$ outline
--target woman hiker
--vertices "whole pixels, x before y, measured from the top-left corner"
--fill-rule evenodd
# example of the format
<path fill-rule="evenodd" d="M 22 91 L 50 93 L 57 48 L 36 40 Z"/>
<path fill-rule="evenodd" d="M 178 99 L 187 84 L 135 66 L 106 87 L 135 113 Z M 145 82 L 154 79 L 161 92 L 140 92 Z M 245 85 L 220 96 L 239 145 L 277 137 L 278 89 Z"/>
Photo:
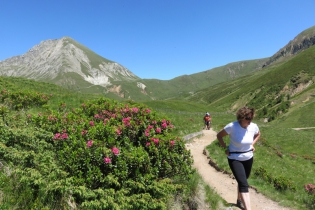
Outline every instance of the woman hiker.
<path fill-rule="evenodd" d="M 247 180 L 250 175 L 253 162 L 253 153 L 255 149 L 254 145 L 258 140 L 260 136 L 260 132 L 257 124 L 253 123 L 252 121 L 256 111 L 252 108 L 247 107 L 243 107 L 238 110 L 236 114 L 237 120 L 228 124 L 217 134 L 217 138 L 221 146 L 226 149 L 225 153 L 227 156 L 229 165 L 234 176 L 238 183 L 237 203 L 236 204 L 238 207 L 247 210 L 251 210 L 250 201 L 250 197 L 248 188 L 249 186 Z M 228 135 L 230 139 L 230 143 L 228 147 L 222 138 Z"/>

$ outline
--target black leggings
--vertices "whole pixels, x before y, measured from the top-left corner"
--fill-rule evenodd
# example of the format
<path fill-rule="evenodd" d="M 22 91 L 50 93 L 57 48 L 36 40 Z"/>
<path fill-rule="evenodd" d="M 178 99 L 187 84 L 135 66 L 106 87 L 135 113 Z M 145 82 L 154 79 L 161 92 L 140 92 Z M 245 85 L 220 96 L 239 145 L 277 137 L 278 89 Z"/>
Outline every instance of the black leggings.
<path fill-rule="evenodd" d="M 228 159 L 228 162 L 234 176 L 238 183 L 239 192 L 244 193 L 249 192 L 248 189 L 249 186 L 247 180 L 250 175 L 253 162 L 253 158 L 250 159 L 245 161 L 240 161 L 232 159 Z"/>

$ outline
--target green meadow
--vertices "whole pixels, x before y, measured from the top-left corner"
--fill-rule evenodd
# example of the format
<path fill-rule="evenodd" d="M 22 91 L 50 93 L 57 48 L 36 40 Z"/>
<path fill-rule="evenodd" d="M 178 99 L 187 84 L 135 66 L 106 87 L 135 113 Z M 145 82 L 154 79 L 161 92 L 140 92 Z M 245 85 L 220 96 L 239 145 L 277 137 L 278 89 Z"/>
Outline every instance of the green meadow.
<path fill-rule="evenodd" d="M 141 101 L 125 100 L 113 95 L 113 99 L 103 98 L 101 94 L 86 94 L 64 89 L 55 85 L 20 78 L 0 77 L 0 129 L 1 135 L 0 140 L 0 209 L 136 209 L 140 206 L 144 209 L 197 209 L 198 205 L 195 197 L 201 189 L 206 196 L 202 199 L 214 210 L 227 203 L 206 185 L 191 167 L 191 159 L 184 147 L 185 142 L 181 140 L 184 136 L 201 131 L 204 126 L 202 120 L 206 111 L 212 114 L 212 129 L 219 131 L 228 123 L 235 120 L 235 113 L 238 108 L 247 105 L 258 109 L 254 122 L 258 124 L 262 134 L 256 146 L 254 167 L 249 181 L 252 187 L 282 205 L 301 210 L 315 208 L 314 177 L 315 151 L 315 122 L 314 118 L 315 100 L 315 66 L 314 62 L 315 46 L 288 60 L 269 66 L 257 72 L 250 72 L 245 76 L 217 83 L 192 93 L 187 93 L 171 95 L 167 95 L 168 100 L 147 100 Z M 211 157 L 219 167 L 231 173 L 222 149 L 216 141 L 207 147 Z M 79 135 L 86 132 L 90 132 L 89 136 Z M 94 138 L 95 151 L 90 138 Z M 153 83 L 149 88 L 155 89 Z M 135 168 L 141 164 L 140 170 Z M 118 151 L 123 151 L 120 156 Z"/>
<path fill-rule="evenodd" d="M 293 110 L 279 117 L 275 120 L 271 122 L 263 122 L 263 118 L 257 118 L 253 121 L 258 123 L 262 133 L 261 140 L 256 144 L 255 162 L 252 174 L 250 180 L 250 185 L 254 187 L 260 192 L 283 205 L 298 209 L 310 209 L 314 208 L 315 196 L 305 190 L 304 186 L 308 184 L 315 184 L 314 172 L 315 154 L 314 150 L 315 138 L 315 129 L 307 129 L 295 130 L 292 128 L 305 128 L 314 126 L 314 120 L 312 113 L 315 107 L 314 99 L 310 98 L 309 100 Z M 153 110 L 162 118 L 167 118 L 174 124 L 173 135 L 182 136 L 201 131 L 203 127 L 203 123 L 202 119 L 205 112 L 211 112 L 213 119 L 213 123 L 212 127 L 216 132 L 223 128 L 227 123 L 235 120 L 234 112 L 230 110 L 226 111 L 214 108 L 208 104 L 177 100 L 169 100 L 165 101 L 146 101 L 142 103 Z M 98 96 L 89 94 L 85 95 L 65 90 L 56 86 L 27 80 L 18 78 L 1 78 L 1 89 L 19 92 L 23 89 L 35 92 L 39 92 L 52 95 L 47 104 L 40 106 L 32 106 L 31 108 L 18 111 L 8 109 L 6 113 L 2 111 L 2 125 L 8 118 L 22 120 L 24 115 L 28 113 L 42 113 L 57 109 L 63 103 L 67 105 L 66 109 L 70 110 L 88 101 L 98 98 Z M 196 174 L 191 180 L 186 183 L 187 190 L 182 192 L 183 200 L 178 204 L 176 200 L 171 200 L 167 205 L 171 209 L 177 206 L 193 205 L 193 201 L 186 198 L 192 196 L 200 186 L 208 192 L 206 200 L 213 205 L 213 209 L 226 203 L 221 198 L 208 188 Z M 223 169 L 230 172 L 227 164 L 226 157 L 216 141 L 207 147 L 212 159 Z M 3 193 L 14 193 L 12 189 L 2 183 L 1 188 Z M 2 209 L 11 209 L 11 207 L 5 199 L 1 199 Z M 20 123 L 16 122 L 11 127 L 12 130 L 17 129 Z M 23 196 L 26 196 L 29 189 L 24 189 L 26 190 L 19 199 L 23 200 Z M 2 104 L 2 108 L 6 107 Z"/>

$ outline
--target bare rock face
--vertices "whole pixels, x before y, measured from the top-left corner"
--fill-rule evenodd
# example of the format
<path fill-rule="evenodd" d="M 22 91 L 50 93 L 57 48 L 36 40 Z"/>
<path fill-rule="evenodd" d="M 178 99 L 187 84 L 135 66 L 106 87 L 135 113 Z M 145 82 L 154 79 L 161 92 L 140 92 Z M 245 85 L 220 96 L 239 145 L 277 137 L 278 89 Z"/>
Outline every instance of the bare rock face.
<path fill-rule="evenodd" d="M 126 68 L 115 62 L 106 59 L 96 54 L 87 48 L 68 37 L 64 37 L 60 39 L 50 40 L 44 41 L 30 49 L 27 53 L 19 56 L 15 56 L 0 62 L 0 75 L 19 77 L 54 83 L 61 85 L 65 83 L 68 85 L 80 85 L 84 84 L 91 85 L 97 85 L 105 87 L 110 86 L 113 81 L 130 81 L 140 79 Z"/>
<path fill-rule="evenodd" d="M 264 65 L 264 67 L 273 63 L 284 60 L 305 50 L 314 45 L 315 45 L 315 26 L 312 27 L 304 31 L 297 36 L 292 40 L 285 46 L 282 48 L 267 61 Z"/>

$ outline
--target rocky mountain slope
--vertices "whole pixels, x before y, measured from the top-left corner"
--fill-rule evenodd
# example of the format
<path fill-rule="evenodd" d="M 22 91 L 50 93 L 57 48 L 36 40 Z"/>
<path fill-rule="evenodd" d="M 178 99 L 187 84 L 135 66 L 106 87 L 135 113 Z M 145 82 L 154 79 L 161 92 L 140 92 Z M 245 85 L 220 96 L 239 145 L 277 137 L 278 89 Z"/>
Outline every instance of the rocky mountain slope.
<path fill-rule="evenodd" d="M 273 63 L 276 63 L 281 61 L 286 60 L 299 53 L 305 50 L 314 45 L 315 45 L 315 26 L 312 27 L 305 30 L 299 34 L 292 40 L 286 45 L 282 48 L 276 53 L 268 59 L 268 61 L 262 66 L 265 67 Z"/>
<path fill-rule="evenodd" d="M 96 85 L 104 87 L 111 86 L 112 82 L 117 81 L 129 81 L 139 79 L 139 78 L 126 68 L 115 62 L 106 59 L 96 54 L 87 48 L 68 37 L 64 37 L 60 39 L 50 40 L 43 41 L 29 50 L 28 52 L 22 55 L 13 57 L 0 62 L 0 74 L 7 76 L 22 77 L 42 81 L 50 82 L 64 86 L 69 87 L 69 83 L 72 86 L 81 86 L 81 88 Z"/>

